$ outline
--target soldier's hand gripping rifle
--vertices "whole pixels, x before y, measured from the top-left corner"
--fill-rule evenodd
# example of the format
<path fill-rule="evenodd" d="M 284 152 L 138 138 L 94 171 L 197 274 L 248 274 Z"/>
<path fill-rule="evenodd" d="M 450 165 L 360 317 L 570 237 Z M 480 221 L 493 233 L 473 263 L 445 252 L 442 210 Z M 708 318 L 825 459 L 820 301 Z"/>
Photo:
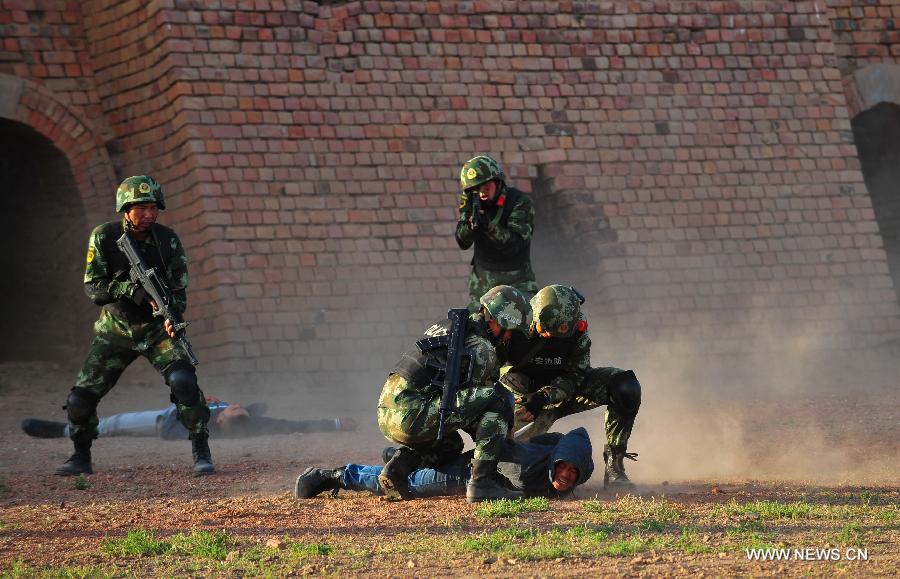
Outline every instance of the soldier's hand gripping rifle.
<path fill-rule="evenodd" d="M 195 366 L 199 363 L 186 336 L 185 328 L 189 325 L 183 321 L 179 313 L 172 307 L 173 301 L 171 292 L 155 268 L 148 267 L 135 246 L 133 240 L 126 232 L 116 242 L 119 248 L 126 256 L 130 264 L 130 280 L 141 287 L 147 295 L 156 305 L 153 315 L 170 321 L 176 336 L 176 340 L 186 351 L 191 361 Z"/>
<path fill-rule="evenodd" d="M 451 321 L 448 336 L 447 359 L 444 375 L 443 393 L 440 406 L 437 438 L 439 442 L 443 437 L 445 421 L 450 414 L 456 411 L 456 395 L 461 385 L 462 368 L 465 357 L 469 357 L 467 383 L 471 378 L 473 364 L 472 357 L 465 347 L 466 330 L 469 313 L 467 309 L 454 308 L 448 311 L 448 317 Z"/>

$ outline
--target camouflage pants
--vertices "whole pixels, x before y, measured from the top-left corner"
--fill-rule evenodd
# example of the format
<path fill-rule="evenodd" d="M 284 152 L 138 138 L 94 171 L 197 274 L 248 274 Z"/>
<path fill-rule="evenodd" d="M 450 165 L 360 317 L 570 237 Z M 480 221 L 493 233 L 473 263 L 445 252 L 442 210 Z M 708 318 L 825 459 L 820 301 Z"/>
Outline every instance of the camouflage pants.
<path fill-rule="evenodd" d="M 535 295 L 538 290 L 534 273 L 530 267 L 525 269 L 499 272 L 480 269 L 477 265 L 473 265 L 472 271 L 469 277 L 468 286 L 470 301 L 468 308 L 473 313 L 480 309 L 479 299 L 490 289 L 498 285 L 510 285 L 521 291 L 525 298 L 529 299 Z"/>
<path fill-rule="evenodd" d="M 456 398 L 457 411 L 446 417 L 443 439 L 438 443 L 437 435 L 442 391 L 435 387 L 420 388 L 398 374 L 391 374 L 385 383 L 379 400 L 378 411 L 378 422 L 380 430 L 388 440 L 414 449 L 431 465 L 445 463 L 457 457 L 463 451 L 463 440 L 457 431 L 461 430 L 471 436 L 475 443 L 474 460 L 498 460 L 509 426 L 507 420 L 512 408 L 512 396 L 502 389 L 493 387 L 469 387 L 458 392 Z"/>
<path fill-rule="evenodd" d="M 605 405 L 605 426 L 608 445 L 618 447 L 626 447 L 631 434 L 636 417 L 636 413 L 625 412 L 611 397 L 608 390 L 613 378 L 626 371 L 613 367 L 591 368 L 587 373 L 575 396 L 555 406 L 547 406 L 532 423 L 523 422 L 517 418 L 514 428 L 517 440 L 527 439 L 549 431 L 555 421 L 561 418 L 596 408 Z M 528 425 L 532 425 L 520 434 L 520 429 Z"/>
<path fill-rule="evenodd" d="M 76 379 L 75 388 L 82 388 L 90 391 L 99 399 L 106 395 L 115 385 L 127 366 L 142 354 L 165 378 L 170 367 L 177 362 L 191 366 L 187 353 L 180 345 L 169 337 L 161 323 L 157 321 L 144 324 L 128 324 L 104 310 L 94 326 L 95 335 L 92 341 L 84 364 Z M 198 398 L 191 404 L 185 404 L 175 401 L 179 420 L 191 434 L 208 434 L 207 424 L 210 414 L 203 393 L 198 388 Z M 85 424 L 69 424 L 71 439 L 97 438 L 97 425 L 99 421 L 95 410 Z"/>

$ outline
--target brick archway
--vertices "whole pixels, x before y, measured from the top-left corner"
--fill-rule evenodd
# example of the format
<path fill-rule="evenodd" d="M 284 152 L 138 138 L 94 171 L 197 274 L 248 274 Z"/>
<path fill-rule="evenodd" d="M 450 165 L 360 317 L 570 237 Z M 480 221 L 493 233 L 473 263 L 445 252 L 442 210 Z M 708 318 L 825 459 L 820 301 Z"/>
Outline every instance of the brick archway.
<path fill-rule="evenodd" d="M 108 214 L 110 210 L 100 200 L 108 201 L 108 192 L 114 188 L 116 180 L 105 147 L 99 142 L 94 130 L 72 107 L 62 102 L 42 86 L 29 80 L 0 73 L 0 117 L 19 122 L 30 127 L 51 141 L 67 158 L 86 211 L 89 216 L 98 216 Z"/>
<path fill-rule="evenodd" d="M 850 119 L 882 103 L 892 103 L 900 105 L 900 65 L 891 63 L 874 63 L 858 69 L 844 78 L 845 89 L 847 96 Z"/>

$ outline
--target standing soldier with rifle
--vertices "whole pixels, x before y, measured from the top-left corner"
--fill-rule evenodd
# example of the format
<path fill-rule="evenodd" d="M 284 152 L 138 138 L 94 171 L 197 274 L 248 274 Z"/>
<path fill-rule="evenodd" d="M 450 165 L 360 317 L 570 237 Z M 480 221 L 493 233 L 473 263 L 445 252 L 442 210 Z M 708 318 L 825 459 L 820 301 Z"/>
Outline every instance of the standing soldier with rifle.
<path fill-rule="evenodd" d="M 468 309 L 473 312 L 479 309 L 479 298 L 489 289 L 501 284 L 515 287 L 528 299 L 538 291 L 530 259 L 530 246 L 533 232 L 534 212 L 532 200 L 520 190 L 507 184 L 502 166 L 490 156 L 480 155 L 469 160 L 461 167 L 460 180 L 463 192 L 460 198 L 460 210 L 455 236 L 458 245 L 463 251 L 474 245 L 472 268 L 468 284 L 471 301 Z"/>
<path fill-rule="evenodd" d="M 123 219 L 98 226 L 91 232 L 86 260 L 85 290 L 89 298 L 103 309 L 94 327 L 95 333 L 84 364 L 68 397 L 66 406 L 70 433 L 76 451 L 70 459 L 55 470 L 56 474 L 67 476 L 93 472 L 91 462 L 91 443 L 98 435 L 97 406 L 101 398 L 111 390 L 127 366 L 142 354 L 161 373 L 171 390 L 171 401 L 176 405 L 178 418 L 188 431 L 192 444 L 195 476 L 214 472 L 208 441 L 207 423 L 210 415 L 203 393 L 198 387 L 195 369 L 196 360 L 185 335 L 181 317 L 186 307 L 187 261 L 181 242 L 171 229 L 156 223 L 159 211 L 165 209 L 163 193 L 159 184 L 149 176 L 133 176 L 124 180 L 116 192 L 116 211 L 123 214 Z"/>
<path fill-rule="evenodd" d="M 464 445 L 459 429 L 469 434 L 475 443 L 471 477 L 466 494 L 468 502 L 518 497 L 522 494 L 507 489 L 498 479 L 497 465 L 503 442 L 513 422 L 513 398 L 497 381 L 503 361 L 500 346 L 508 342 L 514 332 L 524 333 L 530 325 L 530 310 L 527 300 L 512 286 L 499 286 L 491 289 L 480 298 L 480 311 L 470 314 L 465 310 L 450 310 L 448 319 L 437 322 L 427 329 L 415 348 L 405 351 L 385 382 L 378 404 L 378 424 L 385 437 L 400 445 L 378 477 L 381 487 L 390 499 L 407 499 L 411 497 L 408 485 L 408 475 L 416 469 L 450 462 L 460 455 Z"/>

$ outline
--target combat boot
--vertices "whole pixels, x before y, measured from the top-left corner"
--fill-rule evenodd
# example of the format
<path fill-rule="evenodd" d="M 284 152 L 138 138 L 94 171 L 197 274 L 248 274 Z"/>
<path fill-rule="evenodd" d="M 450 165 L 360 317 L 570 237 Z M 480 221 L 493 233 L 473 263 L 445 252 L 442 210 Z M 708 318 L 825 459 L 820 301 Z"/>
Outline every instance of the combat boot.
<path fill-rule="evenodd" d="M 214 466 L 212 462 L 211 453 L 208 443 L 208 435 L 204 434 L 192 435 L 192 454 L 194 463 L 192 470 L 194 476 L 201 476 L 213 473 L 215 472 Z"/>
<path fill-rule="evenodd" d="M 501 477 L 497 471 L 498 461 L 473 460 L 471 476 L 466 491 L 466 501 L 472 503 L 488 500 L 511 499 L 518 499 L 524 497 L 522 492 L 509 489 L 502 484 Z"/>
<path fill-rule="evenodd" d="M 73 441 L 75 450 L 74 454 L 64 463 L 55 469 L 55 474 L 62 476 L 73 476 L 83 474 L 93 474 L 91 452 L 92 440 L 86 440 L 88 441 L 78 440 Z"/>
<path fill-rule="evenodd" d="M 30 436 L 40 438 L 61 438 L 65 436 L 65 431 L 66 423 L 61 422 L 49 421 L 32 418 L 29 418 L 22 421 L 21 426 L 22 430 Z"/>
<path fill-rule="evenodd" d="M 604 489 L 615 490 L 630 490 L 636 486 L 630 481 L 625 472 L 624 465 L 624 459 L 628 459 L 637 461 L 637 453 L 627 453 L 624 446 L 618 447 L 613 447 L 607 444 L 604 448 L 603 456 L 605 465 L 604 476 Z"/>
<path fill-rule="evenodd" d="M 345 471 L 344 467 L 333 469 L 325 469 L 309 467 L 296 479 L 294 491 L 294 498 L 301 499 L 306 499 L 314 497 L 323 492 L 330 491 L 332 496 L 337 496 L 339 490 L 348 488 L 343 481 L 343 476 Z"/>
<path fill-rule="evenodd" d="M 413 498 L 409 489 L 408 476 L 423 463 L 418 453 L 408 447 L 400 446 L 385 465 L 378 477 L 379 484 L 386 497 L 390 500 L 407 500 Z"/>

